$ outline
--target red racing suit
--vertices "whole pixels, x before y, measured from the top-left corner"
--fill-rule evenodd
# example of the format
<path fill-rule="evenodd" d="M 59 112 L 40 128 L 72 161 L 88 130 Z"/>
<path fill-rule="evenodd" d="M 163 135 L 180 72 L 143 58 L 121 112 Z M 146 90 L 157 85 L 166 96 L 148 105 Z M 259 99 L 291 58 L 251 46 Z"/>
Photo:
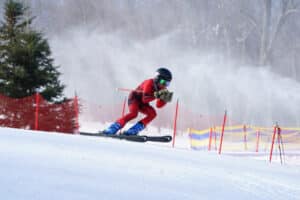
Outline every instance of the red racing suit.
<path fill-rule="evenodd" d="M 128 101 L 129 113 L 116 121 L 122 126 L 120 127 L 124 127 L 127 122 L 137 117 L 139 112 L 140 112 L 146 115 L 140 122 L 146 127 L 156 116 L 157 115 L 155 110 L 149 103 L 157 98 L 154 97 L 154 92 L 166 88 L 156 85 L 154 79 L 148 79 L 141 83 L 136 89 L 132 91 L 129 95 Z M 163 106 L 167 103 L 160 99 L 157 99 L 156 103 L 156 107 L 159 108 L 163 107 Z"/>

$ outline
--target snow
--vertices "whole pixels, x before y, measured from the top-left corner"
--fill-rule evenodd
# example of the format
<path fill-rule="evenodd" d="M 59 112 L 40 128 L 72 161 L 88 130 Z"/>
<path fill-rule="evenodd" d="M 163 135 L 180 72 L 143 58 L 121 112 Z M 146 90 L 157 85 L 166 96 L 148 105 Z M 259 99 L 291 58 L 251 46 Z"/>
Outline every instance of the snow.
<path fill-rule="evenodd" d="M 270 163 L 264 160 L 257 160 L 247 156 L 234 157 L 227 155 L 219 155 L 214 152 L 201 152 L 183 148 L 172 148 L 170 143 L 165 145 L 159 145 L 155 143 L 139 143 L 102 138 L 63 134 L 39 132 L 5 128 L 0 128 L 0 187 L 1 199 L 12 200 L 22 200 L 26 199 L 37 200 L 70 199 L 74 200 L 139 199 L 189 200 L 208 199 L 281 199 L 300 199 L 300 170 L 298 165 L 281 165 L 277 163 Z"/>

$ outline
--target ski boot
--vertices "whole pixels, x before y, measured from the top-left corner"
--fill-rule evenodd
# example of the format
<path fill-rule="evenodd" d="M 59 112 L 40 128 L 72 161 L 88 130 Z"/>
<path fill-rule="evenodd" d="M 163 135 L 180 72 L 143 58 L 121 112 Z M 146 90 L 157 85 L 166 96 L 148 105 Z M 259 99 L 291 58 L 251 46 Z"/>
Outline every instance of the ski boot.
<path fill-rule="evenodd" d="M 123 132 L 124 135 L 136 135 L 145 128 L 144 124 L 140 122 L 137 123 L 127 130 L 128 131 Z"/>
<path fill-rule="evenodd" d="M 111 124 L 108 128 L 101 132 L 101 133 L 109 135 L 113 135 L 117 133 L 117 131 L 118 131 L 122 128 L 120 124 L 118 122 L 114 122 L 116 123 Z"/>

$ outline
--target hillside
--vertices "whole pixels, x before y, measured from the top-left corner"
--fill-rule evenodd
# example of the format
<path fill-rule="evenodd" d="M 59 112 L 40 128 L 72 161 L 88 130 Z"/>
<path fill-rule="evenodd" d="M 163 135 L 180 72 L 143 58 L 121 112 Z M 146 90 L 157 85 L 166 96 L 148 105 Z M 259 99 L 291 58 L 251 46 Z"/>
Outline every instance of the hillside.
<path fill-rule="evenodd" d="M 232 157 L 224 155 L 220 156 L 212 153 L 192 151 L 187 149 L 173 149 L 169 146 L 150 143 L 145 144 L 115 140 L 106 138 L 99 138 L 51 133 L 36 132 L 4 128 L 0 128 L 0 161 L 1 169 L 0 190 L 2 198 L 7 200 L 30 199 L 41 199 L 45 200 L 60 199 L 87 199 L 91 200 L 96 199 L 181 199 L 292 199 L 298 199 L 300 194 L 300 172 L 299 167 L 283 165 L 256 160 L 248 157 Z"/>

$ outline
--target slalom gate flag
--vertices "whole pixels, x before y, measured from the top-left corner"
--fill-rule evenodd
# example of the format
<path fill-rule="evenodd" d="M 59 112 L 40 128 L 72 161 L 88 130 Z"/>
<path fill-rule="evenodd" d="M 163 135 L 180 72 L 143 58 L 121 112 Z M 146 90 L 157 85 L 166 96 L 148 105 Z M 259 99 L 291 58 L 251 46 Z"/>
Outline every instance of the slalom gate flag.
<path fill-rule="evenodd" d="M 193 129 L 189 129 L 189 135 L 191 144 L 191 148 L 197 150 L 204 150 L 208 148 L 209 141 L 210 137 L 210 129 L 201 130 L 201 131 Z"/>

